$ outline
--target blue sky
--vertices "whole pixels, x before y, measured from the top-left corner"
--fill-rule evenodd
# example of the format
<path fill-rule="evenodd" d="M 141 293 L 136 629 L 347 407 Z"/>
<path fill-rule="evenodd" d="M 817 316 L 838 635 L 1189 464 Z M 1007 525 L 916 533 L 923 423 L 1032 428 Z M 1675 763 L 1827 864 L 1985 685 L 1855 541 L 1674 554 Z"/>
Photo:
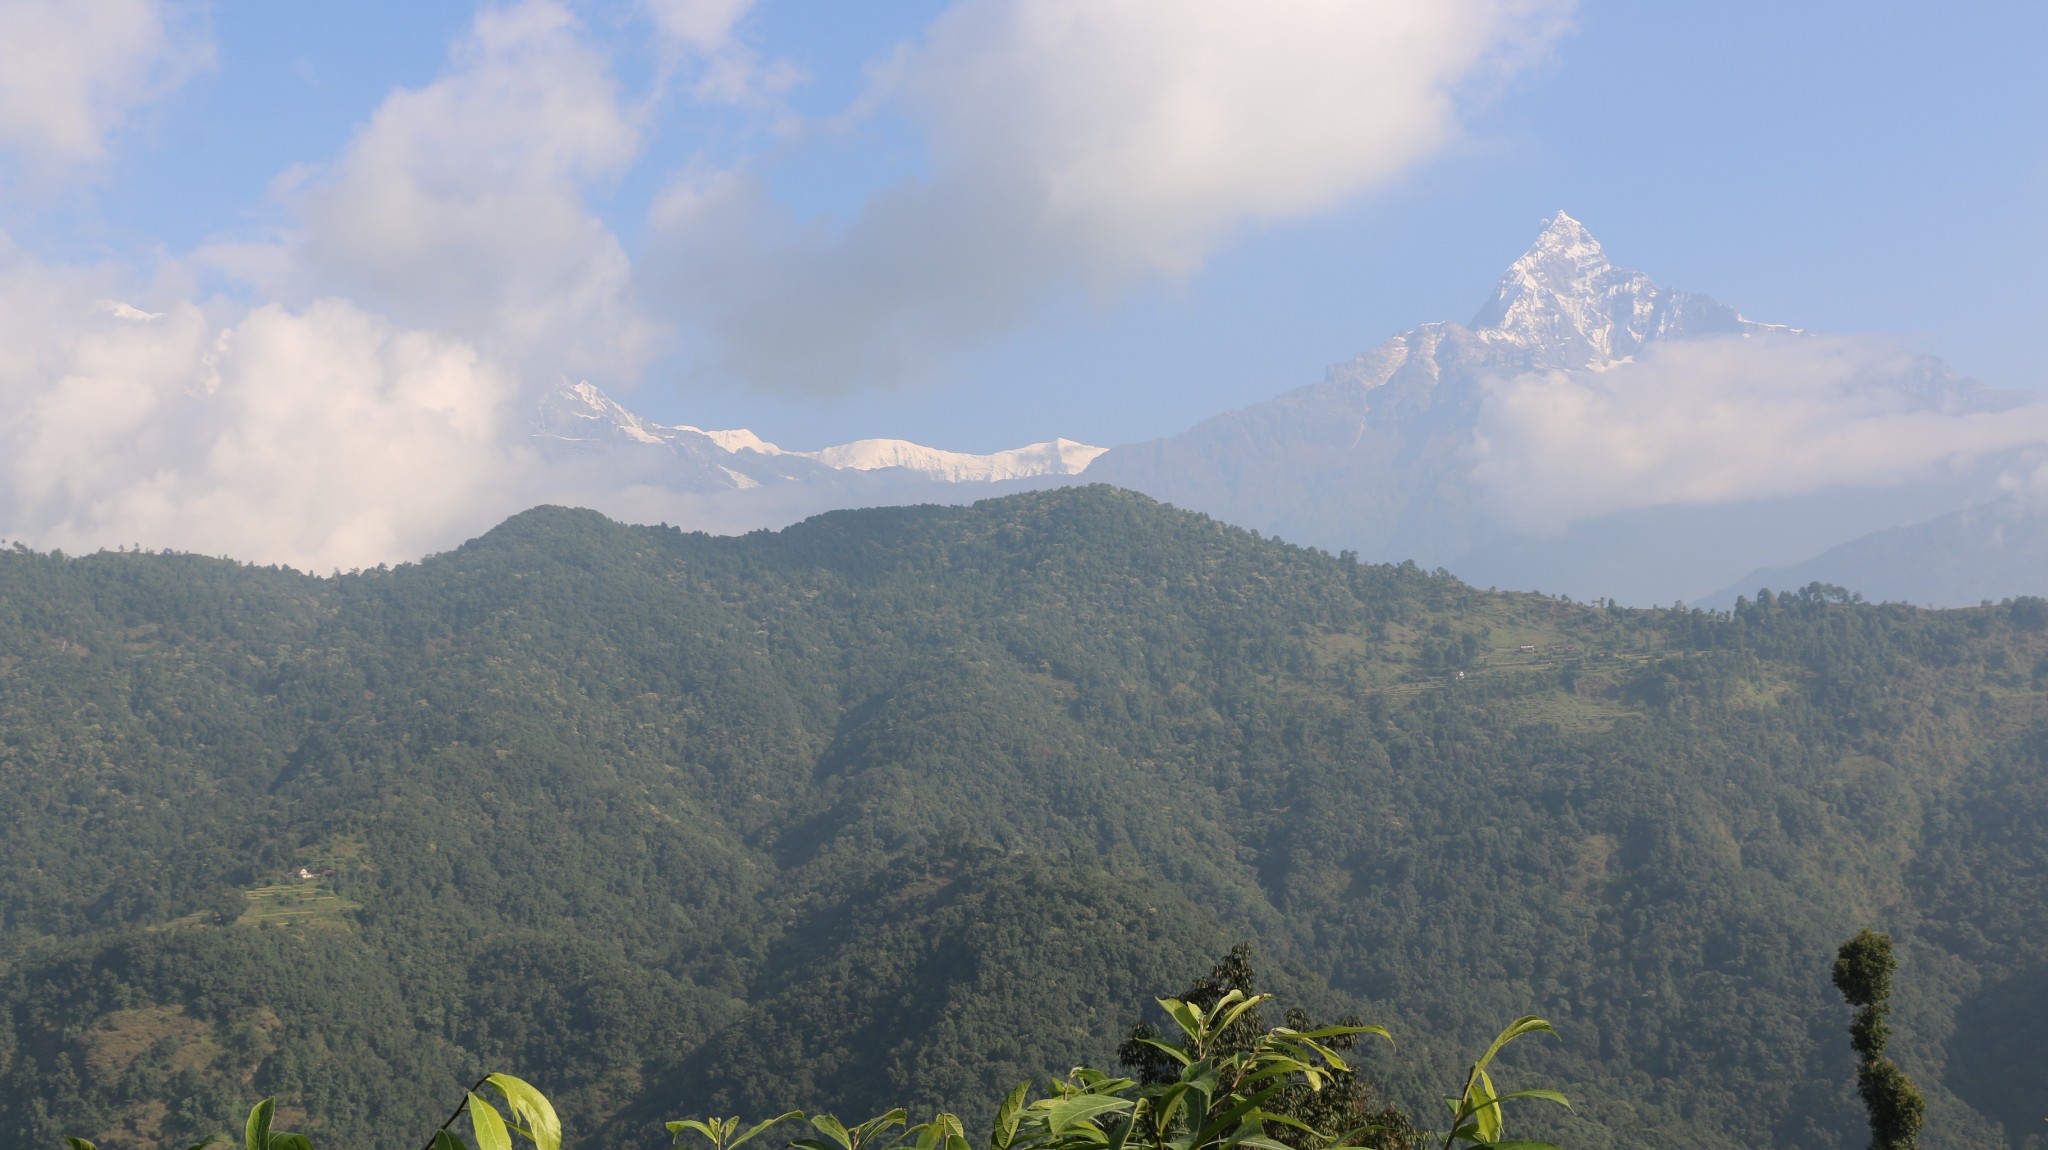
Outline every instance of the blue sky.
<path fill-rule="evenodd" d="M 0 0 L 0 91 L 0 214 L 27 299 L 55 298 L 33 276 L 107 293 L 186 325 L 160 354 L 206 357 L 205 334 L 258 318 L 304 324 L 322 299 L 328 340 L 360 320 L 392 340 L 441 340 L 506 411 L 555 377 L 588 378 L 650 416 L 705 426 L 745 426 L 794 448 L 884 434 L 980 452 L 1060 435 L 1106 445 L 1152 438 L 1320 377 L 1323 367 L 1428 319 L 1466 320 L 1548 214 L 1562 207 L 1586 222 L 1616 261 L 1779 323 L 1892 336 L 1997 387 L 2048 388 L 2039 335 L 2048 268 L 2048 5 L 1653 4 L 1566 0 L 1075 6 L 1071 0 L 974 0 L 863 5 L 804 0 L 303 4 Z M 1152 89 L 1215 81 L 1230 96 L 1198 144 L 1143 155 Z M 20 369 L 7 402 L 29 404 L 48 366 Z M 1084 36 L 1032 41 L 1063 19 L 1089 25 Z"/>

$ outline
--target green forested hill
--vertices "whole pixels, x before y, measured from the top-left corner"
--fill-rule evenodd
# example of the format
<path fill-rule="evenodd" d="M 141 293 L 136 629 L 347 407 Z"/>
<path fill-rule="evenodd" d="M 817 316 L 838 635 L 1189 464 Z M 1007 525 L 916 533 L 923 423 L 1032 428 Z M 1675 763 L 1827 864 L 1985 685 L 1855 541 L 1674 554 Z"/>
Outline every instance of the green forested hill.
<path fill-rule="evenodd" d="M 1255 940 L 1275 988 L 1325 1014 L 1354 1009 L 1403 1040 L 1367 1068 L 1425 1119 L 1459 1058 L 1515 1014 L 1546 1014 L 1562 1040 L 1515 1051 L 1516 1071 L 1561 1086 L 1580 1106 L 1551 1129 L 1575 1146 L 1861 1147 L 1844 1008 L 1827 981 L 1835 943 L 1867 925 L 1894 932 L 1902 949 L 1892 1054 L 1929 1089 L 1928 1148 L 2032 1144 L 2048 1124 L 2048 775 L 2048 604 L 2032 600 L 1950 613 L 1844 603 L 1818 591 L 1743 604 L 1734 615 L 1594 608 L 1299 550 L 1103 487 L 944 507 L 834 513 L 777 533 L 717 539 L 545 507 L 418 565 L 324 579 L 182 555 L 0 553 L 0 1142 L 31 1147 L 86 1133 L 113 1149 L 227 1126 L 239 1104 L 275 1092 L 287 1123 L 349 1146 L 416 1145 L 481 1066 L 526 1076 L 557 1098 L 577 1146 L 663 1145 L 656 1120 L 688 1113 L 945 1101 L 973 1112 L 1017 1079 L 1107 1060 L 1147 995 L 1175 991 L 1237 939 Z"/>

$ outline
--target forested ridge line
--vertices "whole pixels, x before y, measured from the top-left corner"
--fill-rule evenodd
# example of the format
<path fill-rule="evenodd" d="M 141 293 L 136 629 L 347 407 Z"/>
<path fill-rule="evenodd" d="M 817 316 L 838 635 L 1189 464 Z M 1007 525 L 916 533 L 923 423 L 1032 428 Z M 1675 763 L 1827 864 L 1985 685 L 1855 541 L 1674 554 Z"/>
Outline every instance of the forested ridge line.
<path fill-rule="evenodd" d="M 1629 1145 L 1616 1129 L 1705 1146 L 1861 1146 L 1852 1057 L 1825 971 L 1835 943 L 1867 925 L 1891 931 L 1902 957 L 1891 1053 L 1928 1091 L 1927 1146 L 2025 1145 L 2048 1108 L 2048 1061 L 2029 1044 L 2048 933 L 2048 605 L 2032 599 L 1955 612 L 1857 603 L 1825 588 L 1746 601 L 1733 613 L 1616 609 L 1468 588 L 1445 575 L 1294 548 L 1107 488 L 1078 488 L 952 507 L 835 512 L 779 532 L 720 539 L 542 507 L 422 563 L 324 578 L 178 554 L 0 552 L 0 1137 L 24 1146 L 84 1132 L 108 1149 L 217 1129 L 254 1094 L 276 1094 L 291 1126 L 362 1146 L 379 1130 L 432 1128 L 449 1090 L 498 1068 L 543 1085 L 599 1145 L 661 1145 L 661 1117 L 793 1105 L 857 1112 L 878 1098 L 965 1107 L 1045 1068 L 1105 1061 L 1146 995 L 1184 982 L 1237 938 L 1256 938 L 1288 997 L 1388 1025 L 1402 1045 L 1369 1054 L 1368 1071 L 1417 1113 L 1464 1049 L 1523 1012 L 1552 1018 L 1560 1040 L 1516 1055 L 1579 1106 L 1547 1128 L 1573 1146 Z"/>

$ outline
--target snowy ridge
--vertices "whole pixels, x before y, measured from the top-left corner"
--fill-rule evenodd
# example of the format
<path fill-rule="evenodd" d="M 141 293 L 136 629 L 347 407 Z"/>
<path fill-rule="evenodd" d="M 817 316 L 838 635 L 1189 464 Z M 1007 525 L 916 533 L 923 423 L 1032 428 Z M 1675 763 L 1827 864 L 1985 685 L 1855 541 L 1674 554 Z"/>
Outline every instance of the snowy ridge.
<path fill-rule="evenodd" d="M 1107 449 L 1062 438 L 984 455 L 943 450 L 897 439 L 867 439 L 810 451 L 789 451 L 745 429 L 705 429 L 687 425 L 662 425 L 647 420 L 624 408 L 592 383 L 565 383 L 541 399 L 534 438 L 552 452 L 587 452 L 634 445 L 665 446 L 680 454 L 703 455 L 734 490 L 760 486 L 765 476 L 747 465 L 747 457 L 813 461 L 835 471 L 875 471 L 895 467 L 949 483 L 996 482 L 1027 477 L 1077 475 Z"/>
<path fill-rule="evenodd" d="M 2006 472 L 2029 472 L 2048 456 L 2048 439 L 2009 448 L 2033 432 L 1985 418 L 2036 401 L 1959 378 L 1938 359 L 1852 337 L 1823 338 L 1794 328 L 1755 322 L 1708 296 L 1662 287 L 1643 274 L 1618 267 L 1580 221 L 1561 211 L 1538 222 L 1534 242 L 1498 276 L 1470 321 L 1421 323 L 1329 368 L 1323 380 L 1205 420 L 1181 434 L 1114 448 L 1092 463 L 1085 476 L 1300 543 L 1450 569 L 1474 583 L 1554 589 L 1639 603 L 1696 598 L 1753 569 L 1985 499 Z M 1743 454 L 1770 435 L 1808 427 L 1829 442 L 1844 480 L 1821 485 L 1792 473 L 1812 460 Z M 1645 471 L 1689 474 L 1694 487 L 1653 491 L 1638 484 Z M 1922 463 L 1935 440 L 1964 444 L 1937 465 Z"/>
<path fill-rule="evenodd" d="M 1326 382 L 1376 388 L 1397 377 L 1439 382 L 1447 371 L 1468 373 L 1482 361 L 1487 370 L 1514 372 L 1534 370 L 1604 370 L 1633 360 L 1649 343 L 1717 336 L 1802 335 L 1801 329 L 1749 320 L 1735 309 L 1701 294 L 1661 288 L 1645 274 L 1612 265 L 1599 241 L 1576 219 L 1561 210 L 1545 222 L 1533 245 L 1504 272 L 1490 297 L 1467 326 L 1438 320 L 1393 336 L 1377 348 L 1327 369 Z"/>
<path fill-rule="evenodd" d="M 944 451 L 897 439 L 866 439 L 802 454 L 838 469 L 867 470 L 898 466 L 952 482 L 989 482 L 1044 475 L 1076 475 L 1107 449 L 1060 438 L 1051 441 L 984 455 Z"/>
<path fill-rule="evenodd" d="M 1548 221 L 1530 249 L 1507 269 L 1491 297 L 1468 326 L 1480 337 L 1538 351 L 1545 366 L 1598 369 L 1629 359 L 1648 341 L 1716 334 L 1748 334 L 1767 327 L 1747 320 L 1735 310 L 1704 296 L 1659 288 L 1646 274 L 1612 266 L 1599 243 L 1579 221 L 1560 210 Z"/>

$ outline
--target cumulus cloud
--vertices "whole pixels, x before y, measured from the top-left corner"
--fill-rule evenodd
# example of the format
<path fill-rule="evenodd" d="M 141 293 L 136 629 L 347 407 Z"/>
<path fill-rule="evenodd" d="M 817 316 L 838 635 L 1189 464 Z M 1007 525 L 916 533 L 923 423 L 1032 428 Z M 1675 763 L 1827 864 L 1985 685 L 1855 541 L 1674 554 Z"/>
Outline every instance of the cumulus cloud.
<path fill-rule="evenodd" d="M 795 85 L 803 76 L 802 70 L 786 59 L 764 58 L 738 35 L 738 27 L 753 6 L 755 0 L 643 0 L 643 9 L 653 23 L 662 57 L 662 88 L 669 87 L 677 75 L 685 77 L 690 94 L 701 102 L 738 105 L 759 104 Z"/>
<path fill-rule="evenodd" d="M 645 8 L 662 36 L 679 47 L 702 54 L 714 54 L 730 45 L 734 27 L 752 6 L 754 0 L 645 0 Z"/>
<path fill-rule="evenodd" d="M 445 73 L 424 88 L 391 92 L 332 167 L 299 174 L 304 185 L 291 195 L 302 216 L 297 248 L 272 264 L 301 295 L 335 291 L 412 324 L 453 332 L 542 373 L 632 372 L 645 363 L 655 332 L 631 297 L 631 262 L 618 240 L 587 203 L 589 191 L 623 176 L 640 153 L 642 126 L 622 99 L 607 53 L 589 41 L 572 13 L 554 0 L 530 0 L 510 8 L 485 10 L 454 48 Z"/>
<path fill-rule="evenodd" d="M 53 267 L 0 242 L 0 472 L 0 532 L 43 545 L 81 549 L 135 542 L 322 569 L 405 559 L 447 546 L 548 495 L 526 445 L 532 388 L 569 371 L 635 372 L 645 362 L 653 330 L 631 301 L 629 259 L 587 202 L 591 190 L 620 177 L 640 154 L 642 126 L 611 73 L 611 61 L 561 3 L 529 0 L 480 12 L 433 83 L 390 93 L 332 164 L 287 174 L 280 183 L 296 221 L 280 241 L 222 244 L 165 265 L 164 283 L 146 283 L 119 266 Z M 185 281 L 192 265 L 239 273 L 254 301 L 196 299 Z"/>
<path fill-rule="evenodd" d="M 762 64 L 739 35 L 750 0 L 641 0 L 662 72 L 639 97 L 623 92 L 610 56 L 561 0 L 524 0 L 481 11 L 431 83 L 390 93 L 336 158 L 279 177 L 287 222 L 277 240 L 215 244 L 147 282 L 118 267 L 60 267 L 0 249 L 0 532 L 45 546 L 162 545 L 324 570 L 407 558 L 452 544 L 522 506 L 570 491 L 594 501 L 667 499 L 620 477 L 539 469 L 525 444 L 532 389 L 567 375 L 629 382 L 649 364 L 665 331 L 642 303 L 650 283 L 666 290 L 667 322 L 701 326 L 728 367 L 757 382 L 890 380 L 1018 323 L 1063 290 L 1117 291 L 1148 277 L 1186 274 L 1241 226 L 1315 212 L 1394 177 L 1455 136 L 1462 93 L 1553 39 L 1565 0 L 1307 0 L 1277 8 L 1222 0 L 964 0 L 880 72 L 862 110 L 906 117 L 929 141 L 930 172 L 880 194 L 842 226 L 815 229 L 777 213 L 762 167 L 674 188 L 655 213 L 658 273 L 643 278 L 591 203 L 642 163 L 664 86 L 680 75 L 698 100 L 754 102 L 789 77 L 783 64 Z M 0 68 L 0 146 L 90 164 L 126 114 L 204 59 L 163 0 L 85 0 L 75 5 L 14 4 L 6 17 L 113 30 L 73 52 L 52 32 L 62 82 Z M 184 282 L 199 268 L 228 272 L 247 289 L 239 298 L 199 299 Z"/>
<path fill-rule="evenodd" d="M 1471 482 L 1501 516 L 1526 530 L 1546 532 L 1611 513 L 1658 506 L 1723 504 L 1848 487 L 1878 488 L 1936 477 L 2048 442 L 2048 403 L 2010 405 L 1931 385 L 1925 360 L 1879 340 L 1785 335 L 1652 344 L 1636 360 L 1601 371 L 1531 373 L 1493 382 L 1482 402 L 1473 439 Z"/>
<path fill-rule="evenodd" d="M 412 557 L 447 545 L 521 507 L 520 460 L 505 435 L 517 409 L 515 383 L 460 339 L 399 327 L 342 300 L 324 300 L 298 311 L 266 304 L 218 328 L 200 305 L 174 298 L 145 309 L 105 295 L 124 286 L 106 269 L 53 269 L 11 252 L 0 263 L 0 399 L 10 417 L 0 424 L 0 517 L 11 536 L 78 550 L 136 542 L 324 570 Z"/>
<path fill-rule="evenodd" d="M 167 94 L 213 62 L 212 45 L 191 14 L 161 0 L 0 0 L 0 149 L 20 175 L 45 182 L 103 161 L 109 136 L 138 107 Z"/>
<path fill-rule="evenodd" d="M 1219 0 L 964 0 L 939 18 L 923 41 L 884 70 L 873 102 L 919 124 L 929 145 L 929 174 L 886 191 L 841 225 L 794 220 L 776 209 L 758 172 L 743 169 L 677 185 L 656 209 L 656 224 L 667 239 L 653 273 L 710 338 L 723 367 L 755 382 L 810 386 L 891 380 L 929 368 L 960 347 L 1013 327 L 1058 291 L 1078 286 L 1109 294 L 1147 276 L 1187 274 L 1244 225 L 1303 216 L 1384 184 L 1454 138 L 1462 95 L 1545 49 L 1564 27 L 1566 0 L 1308 0 L 1276 6 Z"/>

